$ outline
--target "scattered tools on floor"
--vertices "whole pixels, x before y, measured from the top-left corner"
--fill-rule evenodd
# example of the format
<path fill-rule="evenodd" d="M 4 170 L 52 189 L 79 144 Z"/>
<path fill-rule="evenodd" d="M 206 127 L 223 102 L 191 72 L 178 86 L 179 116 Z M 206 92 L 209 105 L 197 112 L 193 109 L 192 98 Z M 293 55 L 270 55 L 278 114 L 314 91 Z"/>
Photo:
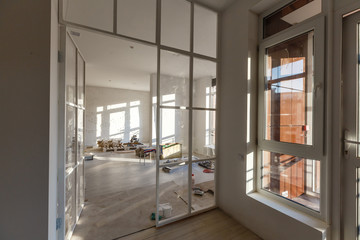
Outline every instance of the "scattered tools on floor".
<path fill-rule="evenodd" d="M 206 193 L 208 193 L 212 195 L 214 195 L 214 191 L 210 189 L 209 189 L 205 191 L 198 187 L 194 187 L 193 190 L 194 195 L 201 196 L 202 196 Z"/>
<path fill-rule="evenodd" d="M 187 206 L 188 204 L 188 203 L 180 194 L 175 191 L 173 192 L 178 195 L 176 196 L 181 199 Z M 196 210 L 192 207 L 191 208 L 192 210 Z"/>
<path fill-rule="evenodd" d="M 215 168 L 215 162 L 213 161 L 208 160 L 200 162 L 199 161 L 198 165 L 207 169 L 214 170 Z"/>
<path fill-rule="evenodd" d="M 203 196 L 204 195 L 204 191 L 198 190 L 194 190 L 194 194 L 196 195 Z"/>
<path fill-rule="evenodd" d="M 204 168 L 203 173 L 214 173 L 214 170 L 209 169 L 205 169 Z"/>

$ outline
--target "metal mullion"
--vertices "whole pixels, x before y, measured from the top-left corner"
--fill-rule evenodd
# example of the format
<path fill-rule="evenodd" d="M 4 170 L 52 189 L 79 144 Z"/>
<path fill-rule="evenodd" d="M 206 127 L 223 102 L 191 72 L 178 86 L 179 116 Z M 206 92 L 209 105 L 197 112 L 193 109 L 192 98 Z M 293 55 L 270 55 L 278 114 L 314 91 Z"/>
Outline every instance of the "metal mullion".
<path fill-rule="evenodd" d="M 156 226 L 159 226 L 159 204 L 160 198 L 159 200 L 160 188 L 159 183 L 160 183 L 159 179 L 160 175 L 159 169 L 160 159 L 160 107 L 160 77 L 161 65 L 160 67 L 161 59 L 161 50 L 159 46 L 161 41 L 161 0 L 156 0 L 156 35 L 157 57 L 157 75 L 156 82 L 157 80 L 156 89 L 157 98 L 156 107 L 156 215 L 155 213 L 156 219 Z"/>
<path fill-rule="evenodd" d="M 212 157 L 214 158 L 207 158 L 201 159 L 193 160 L 193 163 L 205 161 L 217 161 L 216 157 Z"/>
<path fill-rule="evenodd" d="M 117 0 L 114 0 L 113 9 L 113 33 L 116 34 L 117 34 Z"/>
<path fill-rule="evenodd" d="M 60 23 L 70 27 L 77 28 L 88 31 L 100 34 L 104 34 L 110 36 L 120 38 L 124 40 L 128 40 L 146 45 L 155 46 L 157 46 L 157 44 L 153 42 L 132 37 L 116 33 L 115 35 L 112 31 L 103 30 L 88 26 L 76 23 L 70 22 L 64 20 Z"/>
<path fill-rule="evenodd" d="M 188 144 L 189 144 L 188 149 L 189 149 L 188 158 L 189 163 L 188 164 L 188 212 L 191 216 L 192 208 L 192 160 L 193 156 L 192 152 L 193 132 L 193 112 L 192 108 L 193 104 L 193 61 L 194 59 L 192 55 L 190 56 L 189 73 L 189 108 L 190 106 L 189 113 L 189 134 L 188 139 L 189 137 Z M 194 4 L 192 1 L 191 6 L 191 18 L 190 23 L 191 21 L 190 36 L 190 52 L 193 53 L 194 49 Z"/>
<path fill-rule="evenodd" d="M 213 111 L 217 111 L 217 109 L 215 108 L 206 108 L 196 107 L 192 107 L 193 110 L 198 110 Z"/>
<path fill-rule="evenodd" d="M 168 106 L 160 105 L 159 108 L 162 109 L 174 109 L 179 110 L 183 110 L 187 109 L 185 110 L 190 110 L 190 107 L 176 106 Z"/>
<path fill-rule="evenodd" d="M 217 93 L 220 92 L 221 88 L 221 82 L 219 78 L 221 74 L 221 70 L 220 66 L 221 60 L 221 41 L 220 37 L 222 28 L 221 29 L 222 19 L 221 17 L 222 13 L 218 13 L 217 16 L 217 33 L 216 38 L 217 36 L 216 55 L 217 59 L 216 70 L 216 109 L 220 109 L 220 103 L 221 99 L 218 97 Z M 216 110 L 215 113 L 216 122 L 215 123 L 215 153 L 216 157 L 220 155 L 219 150 L 216 146 L 219 141 L 219 136 L 217 133 L 217 129 L 219 129 L 220 124 L 218 120 L 220 119 L 220 111 Z M 214 188 L 214 201 L 216 207 L 218 202 L 218 197 L 217 190 L 219 185 L 218 184 L 218 164 L 215 165 L 214 180 L 215 181 Z"/>
<path fill-rule="evenodd" d="M 200 54 L 195 53 L 191 51 L 191 52 L 184 50 L 176 48 L 163 45 L 161 45 L 159 46 L 161 50 L 169 51 L 177 53 L 191 57 L 189 56 L 192 56 L 201 59 L 210 61 L 215 62 L 219 61 L 215 58 L 208 56 Z"/>

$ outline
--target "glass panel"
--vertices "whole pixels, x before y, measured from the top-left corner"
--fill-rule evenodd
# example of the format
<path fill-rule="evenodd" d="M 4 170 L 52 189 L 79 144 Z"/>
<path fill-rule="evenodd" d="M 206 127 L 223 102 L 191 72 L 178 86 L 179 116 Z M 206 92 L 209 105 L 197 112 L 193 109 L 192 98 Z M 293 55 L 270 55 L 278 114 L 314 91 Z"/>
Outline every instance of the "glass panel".
<path fill-rule="evenodd" d="M 296 0 L 268 16 L 264 18 L 263 22 L 264 30 L 263 34 L 263 38 L 266 38 L 279 32 L 292 26 L 320 13 L 321 13 L 321 0 Z"/>
<path fill-rule="evenodd" d="M 190 28 L 191 10 L 191 6 L 190 2 L 182 0 L 166 0 L 162 2 L 161 17 L 161 44 L 164 45 L 184 50 L 190 50 Z"/>
<path fill-rule="evenodd" d="M 76 216 L 79 217 L 81 213 L 83 207 L 84 201 L 84 165 L 82 161 L 78 166 L 77 168 L 77 172 L 76 177 L 77 175 L 76 189 L 77 193 L 76 206 Z"/>
<path fill-rule="evenodd" d="M 79 53 L 78 56 L 78 71 L 77 69 L 78 75 L 77 83 L 78 85 L 78 95 L 77 93 L 78 99 L 78 105 L 82 107 L 84 107 L 85 101 L 84 96 L 85 98 L 85 77 L 84 73 L 85 67 L 85 63 L 83 59 Z"/>
<path fill-rule="evenodd" d="M 189 57 L 177 53 L 166 51 L 161 51 L 161 68 L 160 85 L 161 105 L 168 106 L 189 106 Z"/>
<path fill-rule="evenodd" d="M 314 71 L 313 40 L 314 32 L 311 31 L 266 49 L 265 80 L 265 108 L 266 112 L 265 119 L 265 139 L 269 140 L 301 144 L 312 145 L 313 121 L 313 75 Z"/>
<path fill-rule="evenodd" d="M 193 107 L 206 108 L 216 108 L 216 86 L 217 82 L 216 77 L 216 63 L 210 61 L 194 58 L 193 91 Z"/>
<path fill-rule="evenodd" d="M 66 179 L 66 183 L 65 190 L 66 188 L 65 196 L 66 194 L 65 211 L 65 233 L 67 237 L 69 234 L 73 229 L 75 225 L 76 221 L 76 198 L 75 200 L 76 194 L 76 187 L 75 183 L 76 179 L 76 171 L 73 171 Z M 68 239 L 68 237 L 65 238 Z"/>
<path fill-rule="evenodd" d="M 215 160 L 210 161 L 206 161 L 194 163 L 192 165 L 192 212 L 197 211 L 214 206 L 215 206 L 215 183 L 214 178 L 215 164 Z"/>
<path fill-rule="evenodd" d="M 70 103 L 77 104 L 76 99 L 76 56 L 77 52 L 76 48 L 74 44 L 68 35 L 66 37 L 66 77 L 65 81 L 66 87 L 66 101 Z"/>
<path fill-rule="evenodd" d="M 75 23 L 87 26 L 98 29 L 109 31 L 113 32 L 113 9 L 114 3 L 113 1 L 83 0 L 64 0 L 64 7 L 63 5 L 64 16 L 63 16 L 66 21 Z"/>
<path fill-rule="evenodd" d="M 128 36 L 149 41 L 155 42 L 156 24 L 156 0 L 122 0 L 117 2 L 117 33 Z"/>
<path fill-rule="evenodd" d="M 160 156 L 160 164 L 161 168 L 159 177 L 160 183 L 159 187 L 160 191 L 160 204 L 163 204 L 160 210 L 160 215 L 166 218 L 168 218 L 177 216 L 188 213 L 188 166 L 186 162 L 188 160 L 189 124 L 188 125 L 189 117 L 188 110 L 170 109 L 160 109 L 161 121 Z"/>
<path fill-rule="evenodd" d="M 76 163 L 76 108 L 70 106 L 66 106 L 66 171 L 68 172 L 72 170 Z"/>
<path fill-rule="evenodd" d="M 194 9 L 194 52 L 216 58 L 217 44 L 217 13 L 195 4 Z"/>
<path fill-rule="evenodd" d="M 77 142 L 78 146 L 77 151 L 78 149 L 78 155 L 77 159 L 79 163 L 83 161 L 84 151 L 84 110 L 82 110 L 78 109 L 78 113 L 77 120 L 78 118 L 77 128 L 78 126 L 77 135 Z"/>
<path fill-rule="evenodd" d="M 288 199 L 312 209 L 318 211 L 320 210 L 320 161 L 316 160 L 312 160 L 294 156 L 283 154 L 263 151 L 262 166 L 262 188 L 266 190 Z"/>
<path fill-rule="evenodd" d="M 159 214 L 162 220 L 187 214 L 188 212 L 188 164 L 176 164 L 178 165 L 173 165 L 167 168 L 163 167 L 159 172 L 159 204 L 160 202 L 159 210 Z"/>
<path fill-rule="evenodd" d="M 170 109 L 161 109 L 161 120 L 160 157 L 161 163 L 175 161 L 183 160 L 187 160 L 188 154 L 188 147 L 189 119 L 188 110 Z"/>
<path fill-rule="evenodd" d="M 193 143 L 192 149 L 193 151 L 193 160 L 206 159 L 215 157 L 215 153 L 216 125 L 216 111 L 194 110 L 193 113 L 193 137 L 192 135 Z"/>

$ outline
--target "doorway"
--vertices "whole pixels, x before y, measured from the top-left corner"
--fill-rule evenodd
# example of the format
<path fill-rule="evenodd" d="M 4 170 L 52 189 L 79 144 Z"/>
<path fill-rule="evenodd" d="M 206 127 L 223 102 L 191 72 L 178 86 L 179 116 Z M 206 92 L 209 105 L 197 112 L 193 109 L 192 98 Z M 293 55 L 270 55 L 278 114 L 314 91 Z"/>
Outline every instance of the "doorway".
<path fill-rule="evenodd" d="M 93 155 L 101 161 L 116 161 L 116 157 L 120 154 L 118 150 L 136 151 L 129 153 L 135 156 L 139 148 L 129 149 L 130 137 L 136 135 L 137 141 L 148 147 L 139 150 L 140 154 L 129 162 L 136 163 L 138 167 L 142 164 L 153 164 L 155 176 L 152 180 L 141 180 L 141 175 L 134 180 L 148 184 L 155 182 L 156 186 L 155 197 L 155 212 L 147 211 L 146 218 L 152 218 L 156 226 L 161 226 L 215 207 L 216 127 L 217 100 L 216 95 L 219 82 L 217 75 L 217 13 L 207 8 L 185 0 L 151 1 L 145 0 L 117 1 L 102 3 L 95 1 L 79 1 L 65 0 L 60 2 L 61 23 L 71 30 L 74 40 L 83 30 L 98 34 L 102 38 L 109 38 L 128 42 L 126 50 L 135 51 L 138 44 L 156 49 L 156 59 L 144 65 L 157 67 L 151 73 L 147 71 L 150 81 L 150 95 L 148 108 L 140 112 L 141 99 L 119 100 L 109 103 L 94 104 L 94 108 L 89 105 L 92 109 L 87 108 L 86 117 L 94 119 L 93 130 L 85 129 L 85 153 Z M 147 110 L 151 112 L 149 137 L 142 140 L 141 128 L 127 123 L 128 116 L 141 114 Z M 87 86 L 86 98 L 99 94 L 102 91 L 93 87 L 113 88 L 114 77 L 106 77 L 106 86 Z M 100 169 L 105 166 L 85 162 L 85 177 L 95 169 Z M 89 50 L 99 51 L 93 55 L 100 58 L 103 53 L 114 54 L 101 47 L 92 49 L 90 44 Z M 112 61 L 108 64 L 118 63 L 124 65 L 128 64 L 131 58 L 127 57 L 124 61 Z M 97 225 L 102 226 L 104 222 L 110 223 L 114 222 L 111 217 Z M 128 75 L 122 86 L 132 82 Z M 89 58 L 86 70 L 90 69 L 93 63 Z M 90 181 L 86 181 L 86 188 L 90 188 Z M 118 216 L 120 209 L 116 209 L 114 214 Z M 86 128 L 91 127 L 85 118 Z M 90 200 L 86 193 L 85 204 Z M 92 164 L 93 168 L 88 170 L 86 166 Z M 99 178 L 94 185 L 104 180 Z M 78 226 L 85 215 L 84 211 Z M 86 73 L 87 77 L 96 75 Z M 119 94 L 100 94 L 110 96 Z M 146 17 L 147 21 L 138 21 Z M 141 58 L 136 63 L 141 65 Z M 109 68 L 102 73 L 109 73 Z M 104 130 L 109 135 L 103 136 Z M 93 110 L 92 116 L 87 115 Z M 149 158 L 144 160 L 143 155 Z M 103 58 L 101 62 L 107 61 Z M 104 171 L 109 173 L 110 169 Z"/>

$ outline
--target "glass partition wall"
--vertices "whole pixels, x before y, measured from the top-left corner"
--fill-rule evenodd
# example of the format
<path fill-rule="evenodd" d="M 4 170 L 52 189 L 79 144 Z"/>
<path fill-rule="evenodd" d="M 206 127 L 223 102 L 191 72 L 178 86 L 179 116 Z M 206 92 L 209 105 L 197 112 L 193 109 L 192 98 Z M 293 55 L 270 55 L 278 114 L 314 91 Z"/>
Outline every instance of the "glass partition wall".
<path fill-rule="evenodd" d="M 67 32 L 66 34 L 65 69 L 65 142 L 65 173 L 64 177 L 65 181 L 64 187 L 65 191 L 64 216 L 65 220 L 65 238 L 70 239 L 74 228 L 79 218 L 84 205 L 84 194 L 85 190 L 84 179 L 84 161 L 83 157 L 84 147 L 84 116 L 85 106 L 84 102 L 85 96 L 85 62 L 69 35 Z"/>
<path fill-rule="evenodd" d="M 215 206 L 216 131 L 216 92 L 218 80 L 217 74 L 218 16 L 216 12 L 208 8 L 186 0 L 121 0 L 107 1 L 103 4 L 95 0 L 61 0 L 60 5 L 60 22 L 66 26 L 79 27 L 157 47 L 157 72 L 151 76 L 152 128 L 152 143 L 156 148 L 156 180 L 157 188 L 156 192 L 157 200 L 156 225 L 160 226 L 191 215 L 194 212 L 205 210 Z"/>

